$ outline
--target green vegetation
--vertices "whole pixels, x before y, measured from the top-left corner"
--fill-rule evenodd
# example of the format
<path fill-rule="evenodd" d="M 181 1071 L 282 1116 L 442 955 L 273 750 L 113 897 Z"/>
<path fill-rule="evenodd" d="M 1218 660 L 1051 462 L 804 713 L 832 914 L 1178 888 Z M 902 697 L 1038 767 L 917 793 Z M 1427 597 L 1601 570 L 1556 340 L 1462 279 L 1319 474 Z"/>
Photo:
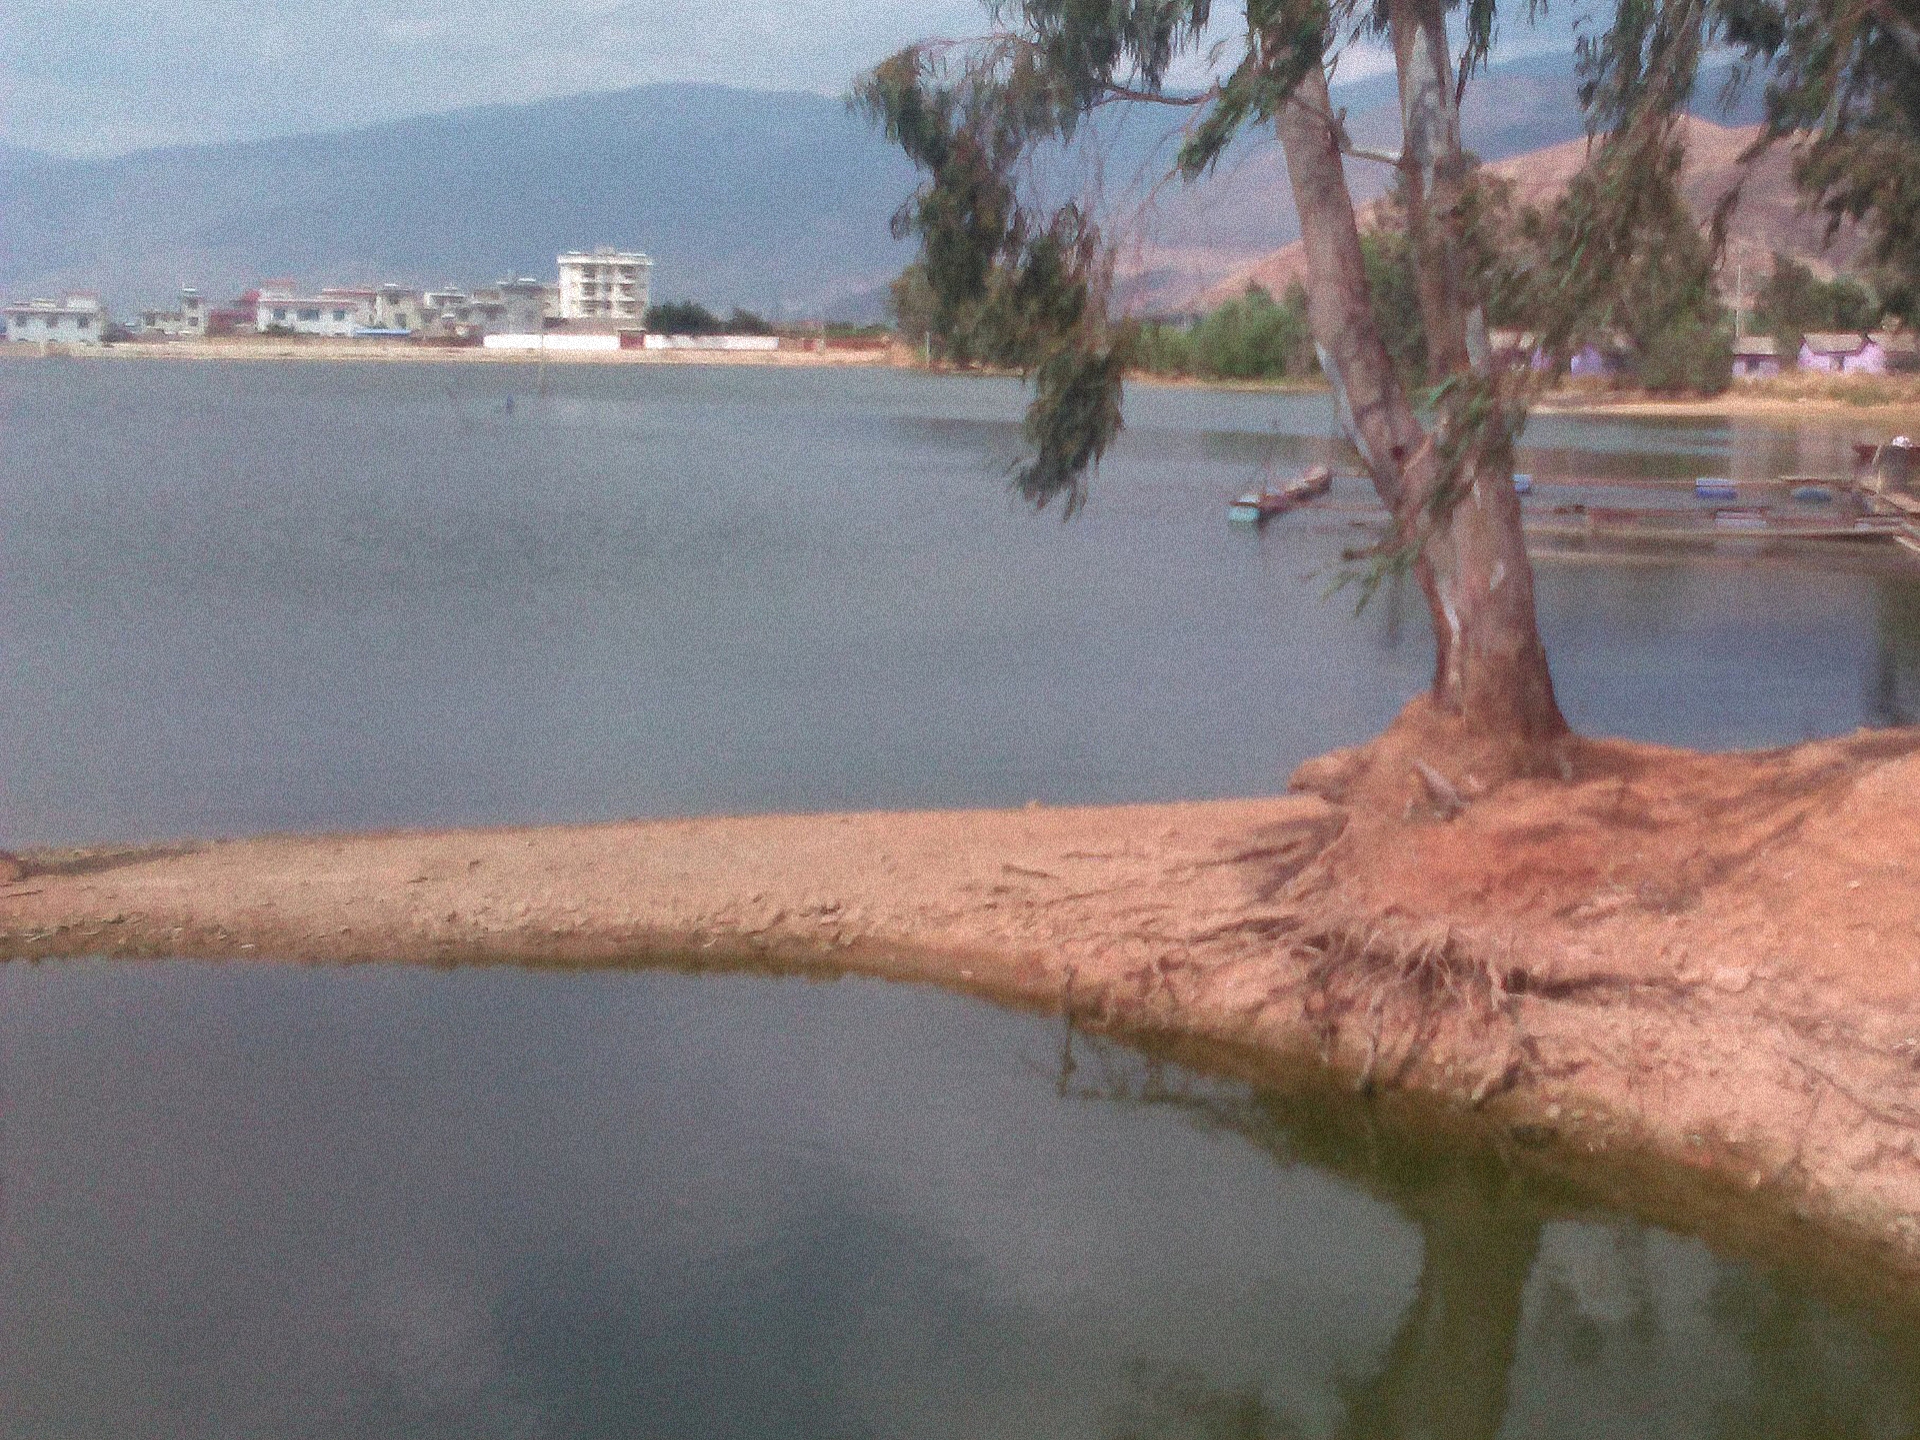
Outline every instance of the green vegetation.
<path fill-rule="evenodd" d="M 1253 286 L 1240 299 L 1228 301 L 1194 323 L 1152 322 L 1142 326 L 1133 355 L 1138 368 L 1151 374 L 1208 379 L 1247 380 L 1299 379 L 1313 374 L 1316 368 L 1307 321 L 1305 289 L 1296 283 L 1278 303 L 1263 289 Z"/>
<path fill-rule="evenodd" d="M 1774 336 L 1787 354 L 1797 352 L 1806 332 L 1860 333 L 1878 324 L 1882 309 L 1865 285 L 1847 276 L 1823 282 L 1805 265 L 1776 252 L 1772 273 L 1758 294 L 1750 327 L 1755 332 Z"/>
<path fill-rule="evenodd" d="M 1616 270 L 1613 284 L 1595 291 L 1590 312 L 1569 339 L 1628 351 L 1630 377 L 1654 392 L 1716 394 L 1731 382 L 1731 317 L 1713 292 L 1705 243 L 1688 217 L 1645 238 L 1645 253 Z M 1191 322 L 1148 322 L 1142 326 L 1134 350 L 1135 367 L 1150 374 L 1221 380 L 1298 380 L 1317 374 L 1304 286 L 1296 282 L 1279 302 L 1258 286 Z M 1474 243 L 1483 250 L 1482 269 L 1505 280 L 1490 289 L 1490 320 L 1499 326 L 1537 333 L 1551 322 L 1529 276 L 1553 219 L 1534 211 L 1514 212 L 1506 185 L 1485 185 Z M 1379 225 L 1361 237 L 1373 317 L 1391 361 L 1416 385 L 1426 382 L 1427 340 L 1403 210 L 1390 200 Z"/>
<path fill-rule="evenodd" d="M 723 321 L 699 303 L 689 300 L 685 301 L 655 303 L 648 308 L 645 322 L 648 329 L 657 333 L 683 335 L 707 335 L 724 333 L 726 327 Z"/>
<path fill-rule="evenodd" d="M 776 333 L 775 327 L 757 313 L 735 306 L 724 327 L 726 333 L 741 335 L 771 335 Z"/>
<path fill-rule="evenodd" d="M 1142 324 L 1133 349 L 1133 366 L 1146 373 L 1200 379 L 1285 381 L 1305 379 L 1320 373 L 1309 324 L 1305 286 L 1295 281 L 1279 301 L 1258 285 L 1191 322 L 1152 321 Z M 1418 300 L 1411 253 L 1404 235 L 1383 227 L 1362 237 L 1362 248 L 1375 319 L 1391 358 L 1417 376 L 1424 371 L 1427 343 Z"/>
<path fill-rule="evenodd" d="M 1885 277 L 1879 288 L 1892 309 L 1913 318 L 1920 281 L 1920 17 L 1910 0 L 1717 0 L 1727 19 L 1723 36 L 1767 68 L 1768 135 L 1797 142 L 1794 171 L 1802 192 L 1835 222 L 1862 221 L 1868 243 L 1865 260 Z"/>
<path fill-rule="evenodd" d="M 1489 319 L 1494 324 L 1554 338 L 1546 347 L 1557 373 L 1565 374 L 1568 358 L 1588 345 L 1621 356 L 1621 378 L 1659 394 L 1718 394 L 1731 384 L 1733 324 L 1714 283 L 1714 255 L 1692 212 L 1677 191 L 1669 189 L 1642 196 L 1623 232 L 1611 237 L 1612 263 L 1587 262 L 1584 284 L 1568 287 L 1567 238 L 1583 229 L 1581 215 L 1599 204 L 1591 177 L 1582 176 L 1548 210 L 1513 206 L 1511 184 L 1476 176 L 1478 199 L 1473 236 L 1489 275 Z"/>
<path fill-rule="evenodd" d="M 1663 325 L 1641 338 L 1634 375 L 1642 387 L 1657 394 L 1719 394 L 1731 385 L 1733 332 L 1730 320 L 1706 307 L 1676 311 Z"/>
<path fill-rule="evenodd" d="M 685 300 L 656 303 L 649 307 L 645 321 L 646 327 L 653 332 L 674 335 L 772 335 L 778 333 L 776 327 L 757 313 L 737 307 L 724 320 L 697 302 Z"/>

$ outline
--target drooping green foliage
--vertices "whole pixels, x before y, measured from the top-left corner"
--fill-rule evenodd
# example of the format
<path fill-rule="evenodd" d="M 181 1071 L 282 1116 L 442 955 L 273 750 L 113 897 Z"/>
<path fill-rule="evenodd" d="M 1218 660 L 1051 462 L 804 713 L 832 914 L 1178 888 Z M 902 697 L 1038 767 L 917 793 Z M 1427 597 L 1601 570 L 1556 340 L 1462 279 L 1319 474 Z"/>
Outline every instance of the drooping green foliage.
<path fill-rule="evenodd" d="M 1534 334 L 1552 360 L 1548 371 L 1561 374 L 1570 356 L 1586 346 L 1627 352 L 1640 385 L 1657 392 L 1717 394 L 1731 382 L 1731 318 L 1716 290 L 1714 255 L 1693 214 L 1676 189 L 1665 186 L 1636 205 L 1636 224 L 1623 230 L 1592 222 L 1607 202 L 1593 193 L 1594 181 L 1582 175 L 1563 198 L 1544 213 L 1525 208 L 1513 213 L 1508 240 L 1493 264 L 1501 272 L 1499 322 Z M 1577 261 L 1568 252 L 1583 243 L 1589 248 Z"/>
<path fill-rule="evenodd" d="M 1797 351 L 1806 332 L 1862 332 L 1876 324 L 1882 311 L 1875 298 L 1859 280 L 1843 276 L 1821 281 L 1808 267 L 1787 256 L 1775 254 L 1771 273 L 1758 292 L 1751 320 L 1752 330 L 1775 337 L 1787 352 Z"/>
<path fill-rule="evenodd" d="M 1796 178 L 1824 206 L 1835 225 L 1845 218 L 1865 222 L 1872 237 L 1871 260 L 1888 268 L 1907 289 L 1920 289 L 1920 12 L 1910 0 L 1724 0 L 1729 16 L 1728 37 L 1771 73 L 1767 91 L 1769 137 L 1804 141 L 1796 156 Z"/>
<path fill-rule="evenodd" d="M 887 310 L 895 330 L 902 340 L 927 344 L 930 350 L 935 339 L 934 297 L 924 263 L 916 258 L 888 286 Z M 947 354 L 946 337 L 940 337 L 940 352 L 944 359 Z"/>
<path fill-rule="evenodd" d="M 1191 179 L 1211 169 L 1241 132 L 1279 117 L 1306 78 L 1324 73 L 1346 43 L 1445 30 L 1455 55 L 1448 85 L 1456 99 L 1485 58 L 1501 23 L 1533 18 L 1541 0 L 1248 0 L 1217 21 L 1208 0 L 986 0 L 990 33 L 975 42 L 922 42 L 885 61 L 859 84 L 855 99 L 919 167 L 925 180 L 894 220 L 898 232 L 921 240 L 921 260 L 895 290 L 896 314 L 952 359 L 1018 367 L 1035 385 L 1027 429 L 1037 453 L 1014 477 L 1021 494 L 1078 508 L 1085 478 L 1121 426 L 1120 378 L 1129 356 L 1157 370 L 1228 376 L 1298 372 L 1287 304 L 1246 302 L 1185 331 L 1120 324 L 1113 314 L 1114 250 L 1085 209 L 1044 199 L 1031 182 L 1038 150 L 1072 141 L 1099 107 L 1118 103 L 1180 106 L 1186 123 L 1174 168 Z M 1653 385 L 1710 389 L 1722 382 L 1728 329 L 1711 281 L 1734 196 L 1727 197 L 1703 244 L 1679 192 L 1686 114 L 1704 57 L 1732 52 L 1745 58 L 1735 76 L 1766 75 L 1775 131 L 1817 123 L 1819 134 L 1800 171 L 1838 213 L 1873 215 L 1887 263 L 1911 258 L 1909 294 L 1920 296 L 1920 43 L 1911 0 L 1606 0 L 1579 41 L 1581 91 L 1593 137 L 1588 163 L 1546 215 L 1522 216 L 1468 168 L 1422 175 L 1411 148 L 1400 168 L 1408 221 L 1368 237 L 1364 257 L 1375 325 L 1404 388 L 1438 383 L 1434 455 L 1492 455 L 1517 426 L 1542 375 L 1462 374 L 1456 346 L 1464 309 L 1523 323 L 1558 360 L 1623 332 L 1641 355 L 1642 378 Z M 1182 94 L 1166 83 L 1181 55 L 1196 56 L 1208 80 Z M 1445 435 L 1482 417 L 1498 433 Z M 1336 143 L 1351 150 L 1338 115 L 1327 116 Z M 1433 313 L 1455 316 L 1436 332 Z"/>
<path fill-rule="evenodd" d="M 1372 311 L 1386 351 L 1413 389 L 1426 385 L 1428 340 L 1420 302 L 1411 245 L 1404 229 L 1382 224 L 1361 237 Z"/>
<path fill-rule="evenodd" d="M 894 219 L 896 233 L 920 237 L 929 327 L 958 356 L 1018 367 L 1036 386 L 1026 428 L 1035 453 L 1015 471 L 1015 487 L 1041 506 L 1058 496 L 1070 516 L 1084 500 L 1084 478 L 1121 428 L 1120 386 L 1133 338 L 1132 327 L 1112 324 L 1108 311 L 1113 258 L 1096 225 L 1072 202 L 1048 211 L 1018 189 L 1023 164 L 1040 144 L 1071 140 L 1085 116 L 1117 87 L 1156 90 L 1179 47 L 1194 40 L 1208 19 L 1206 0 L 1136 0 L 1119 6 L 1083 0 L 1029 0 L 993 12 L 1018 26 L 969 50 L 931 43 L 907 48 L 881 64 L 860 83 L 854 99 L 928 177 Z"/>

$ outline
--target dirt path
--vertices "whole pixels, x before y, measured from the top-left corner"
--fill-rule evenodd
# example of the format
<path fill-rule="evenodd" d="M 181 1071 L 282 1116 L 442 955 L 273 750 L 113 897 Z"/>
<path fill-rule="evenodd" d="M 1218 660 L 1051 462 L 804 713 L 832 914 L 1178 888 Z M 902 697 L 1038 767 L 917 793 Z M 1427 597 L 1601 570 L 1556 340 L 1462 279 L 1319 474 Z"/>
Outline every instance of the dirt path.
<path fill-rule="evenodd" d="M 1708 756 L 1607 742 L 1570 744 L 1562 774 L 1481 792 L 1470 764 L 1424 721 L 1418 704 L 1378 743 L 1308 765 L 1295 782 L 1318 793 L 1161 806 L 666 820 L 597 826 L 249 839 L 148 850 L 33 853 L 24 876 L 0 887 L 0 955 L 188 955 L 273 960 L 612 962 L 673 953 L 765 959 L 930 980 L 1075 1011 L 1089 1025 L 1170 1031 L 1288 1056 L 1315 1050 L 1359 1080 L 1440 1093 L 1576 1147 L 1659 1152 L 1867 1239 L 1920 1273 L 1920 733 L 1886 732 L 1750 755 Z"/>

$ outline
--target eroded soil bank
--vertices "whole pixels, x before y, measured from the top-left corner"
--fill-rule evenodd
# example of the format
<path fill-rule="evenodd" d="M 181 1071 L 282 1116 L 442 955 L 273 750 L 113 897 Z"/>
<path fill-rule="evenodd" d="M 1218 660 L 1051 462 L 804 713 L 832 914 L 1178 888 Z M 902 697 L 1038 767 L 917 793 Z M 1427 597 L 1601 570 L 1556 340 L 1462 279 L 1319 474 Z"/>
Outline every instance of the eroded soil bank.
<path fill-rule="evenodd" d="M 128 851 L 38 852 L 0 893 L 0 956 L 176 955 L 273 960 L 606 963 L 690 951 L 918 978 L 1070 1010 L 1086 1024 L 1219 1041 L 1272 1057 L 1317 1051 L 1360 1084 L 1430 1091 L 1579 1148 L 1667 1156 L 1831 1225 L 1920 1276 L 1920 732 L 1876 732 L 1767 752 L 1716 756 L 1615 742 L 1571 741 L 1549 775 L 1488 787 L 1419 701 L 1376 743 L 1303 766 L 1291 794 L 1256 799 L 1129 807 L 660 820 L 594 826 L 248 839 Z"/>

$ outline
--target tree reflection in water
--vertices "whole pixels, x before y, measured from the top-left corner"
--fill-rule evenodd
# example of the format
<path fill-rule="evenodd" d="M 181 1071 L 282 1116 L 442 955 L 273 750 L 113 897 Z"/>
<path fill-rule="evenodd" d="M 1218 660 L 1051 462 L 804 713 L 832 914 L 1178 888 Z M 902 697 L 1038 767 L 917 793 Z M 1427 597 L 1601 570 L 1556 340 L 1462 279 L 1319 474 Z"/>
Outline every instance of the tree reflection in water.
<path fill-rule="evenodd" d="M 1874 669 L 1867 686 L 1866 709 L 1868 723 L 1879 726 L 1904 726 L 1920 722 L 1920 586 L 1907 577 L 1882 577 L 1875 586 L 1876 649 Z"/>
<path fill-rule="evenodd" d="M 1206 1129 L 1237 1136 L 1285 1166 L 1311 1165 L 1390 1207 L 1421 1234 L 1422 1262 L 1414 1293 L 1383 1352 L 1332 1383 L 1333 1424 L 1315 1423 L 1296 1397 L 1270 1397 L 1257 1382 L 1224 1383 L 1196 1371 L 1141 1361 L 1131 1369 L 1131 1394 L 1112 1414 L 1111 1440 L 1286 1440 L 1325 1433 L 1354 1440 L 1490 1440 L 1506 1426 L 1526 1321 L 1528 1401 L 1512 1433 L 1533 1433 L 1534 1410 L 1607 1406 L 1581 1433 L 1664 1433 L 1736 1436 L 1893 1436 L 1920 1433 L 1920 1346 L 1787 1290 L 1766 1275 L 1718 1261 L 1697 1318 L 1690 1303 L 1686 1334 L 1665 1334 L 1649 1229 L 1599 1212 L 1573 1189 L 1521 1171 L 1495 1148 L 1437 1129 L 1381 1121 L 1373 1101 L 1334 1087 L 1294 1095 L 1221 1082 L 1118 1046 L 1075 1034 L 1069 1024 L 1059 1077 L 1061 1094 L 1106 1103 L 1175 1110 Z M 1595 1265 L 1537 1264 L 1548 1225 L 1573 1221 L 1597 1253 Z M 1703 1345 L 1733 1367 L 1717 1369 L 1719 1396 L 1690 1349 Z M 1639 1425 L 1668 1409 L 1677 1412 L 1664 1424 Z"/>

